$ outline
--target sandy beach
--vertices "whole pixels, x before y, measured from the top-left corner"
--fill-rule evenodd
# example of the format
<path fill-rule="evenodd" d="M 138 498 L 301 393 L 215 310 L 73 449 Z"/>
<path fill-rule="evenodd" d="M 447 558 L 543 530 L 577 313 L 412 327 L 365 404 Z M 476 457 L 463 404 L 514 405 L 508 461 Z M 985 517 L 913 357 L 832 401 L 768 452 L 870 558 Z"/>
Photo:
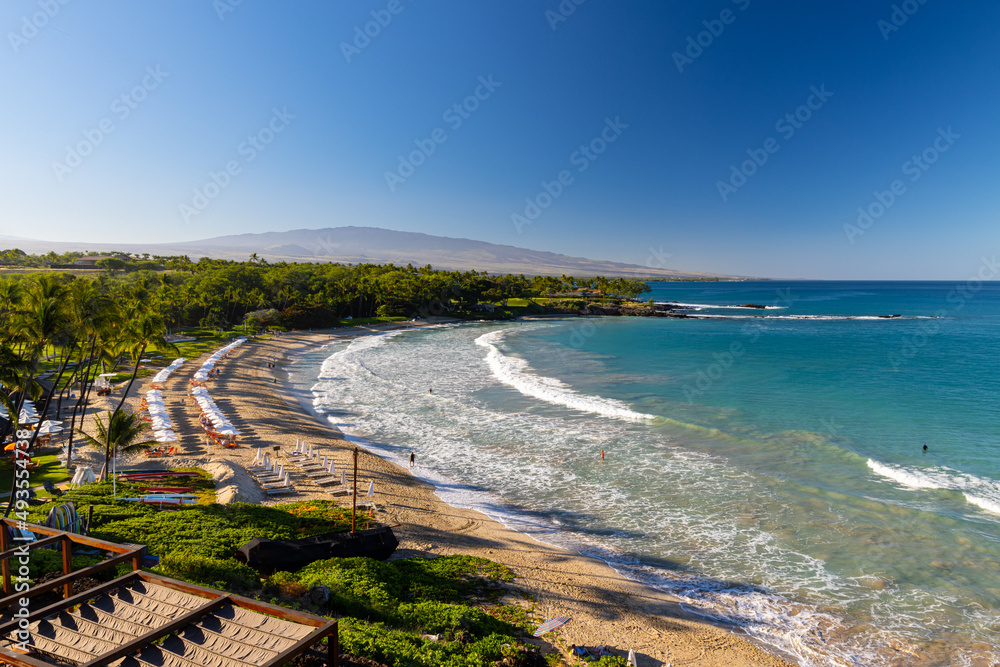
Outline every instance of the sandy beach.
<path fill-rule="evenodd" d="M 539 542 L 507 528 L 479 512 L 451 507 L 435 496 L 433 487 L 403 468 L 364 451 L 359 457 L 359 491 L 362 495 L 374 480 L 377 520 L 393 525 L 401 544 L 394 557 L 463 554 L 482 556 L 509 566 L 519 576 L 512 586 L 532 600 L 538 617 L 569 616 L 573 620 L 558 631 L 557 647 L 606 645 L 623 654 L 634 648 L 640 667 L 695 665 L 738 667 L 748 665 L 791 665 L 734 633 L 686 613 L 672 597 L 623 578 L 603 562 Z M 219 502 L 241 501 L 266 504 L 332 497 L 326 489 L 311 482 L 303 472 L 289 466 L 293 493 L 267 498 L 241 466 L 249 464 L 259 447 L 271 452 L 280 447 L 279 460 L 288 460 L 298 438 L 312 444 L 316 451 L 335 458 L 336 476 L 349 464 L 353 447 L 334 427 L 317 419 L 289 390 L 285 365 L 297 354 L 340 338 L 369 334 L 376 329 L 349 329 L 295 334 L 248 341 L 215 366 L 221 373 L 206 386 L 221 410 L 241 432 L 239 449 L 210 446 L 198 422 L 198 407 L 188 396 L 190 378 L 208 355 L 188 361 L 164 383 L 163 397 L 179 438 L 176 455 L 165 459 L 150 459 L 141 454 L 120 457 L 119 467 L 199 466 L 216 476 Z M 83 446 L 77 464 L 90 465 L 99 473 L 98 454 Z M 137 383 L 127 402 L 129 409 L 138 410 L 140 396 L 150 385 Z M 103 411 L 111 401 L 103 399 L 94 405 Z M 339 496 L 337 502 L 348 506 L 351 499 Z"/>

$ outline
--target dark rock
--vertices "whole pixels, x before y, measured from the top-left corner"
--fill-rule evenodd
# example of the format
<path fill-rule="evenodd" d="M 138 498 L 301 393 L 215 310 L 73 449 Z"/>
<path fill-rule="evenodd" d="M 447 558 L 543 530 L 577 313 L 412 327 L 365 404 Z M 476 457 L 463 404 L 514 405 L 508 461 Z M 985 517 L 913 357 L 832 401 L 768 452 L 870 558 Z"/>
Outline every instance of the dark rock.
<path fill-rule="evenodd" d="M 329 588 L 325 586 L 315 586 L 310 589 L 308 594 L 310 602 L 318 608 L 323 609 L 327 609 L 330 603 L 331 592 Z"/>

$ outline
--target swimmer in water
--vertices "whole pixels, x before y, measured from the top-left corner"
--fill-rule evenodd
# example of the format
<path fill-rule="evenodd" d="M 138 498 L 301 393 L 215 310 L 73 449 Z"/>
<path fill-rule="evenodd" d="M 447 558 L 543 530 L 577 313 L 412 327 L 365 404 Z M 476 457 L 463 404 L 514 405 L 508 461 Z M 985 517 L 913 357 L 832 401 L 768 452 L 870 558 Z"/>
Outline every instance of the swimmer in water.
<path fill-rule="evenodd" d="M 924 452 L 928 451 L 928 448 L 926 444 L 924 444 L 922 448 L 922 449 Z"/>

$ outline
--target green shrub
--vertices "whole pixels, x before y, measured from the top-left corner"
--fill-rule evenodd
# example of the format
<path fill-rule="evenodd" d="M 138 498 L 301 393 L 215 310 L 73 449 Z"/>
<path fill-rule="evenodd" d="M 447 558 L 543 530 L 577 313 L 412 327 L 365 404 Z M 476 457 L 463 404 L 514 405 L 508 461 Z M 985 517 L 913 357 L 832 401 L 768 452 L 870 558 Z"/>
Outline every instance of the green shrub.
<path fill-rule="evenodd" d="M 259 576 L 256 571 L 244 564 L 232 559 L 220 559 L 180 550 L 162 557 L 159 568 L 168 576 L 178 578 L 216 588 L 244 591 L 259 587 Z"/>
<path fill-rule="evenodd" d="M 537 624 L 529 611 L 520 605 L 504 605 L 491 609 L 487 611 L 490 615 L 506 623 L 517 627 L 527 634 L 532 634 L 537 628 Z"/>
<path fill-rule="evenodd" d="M 306 587 L 325 586 L 331 590 L 331 609 L 343 614 L 382 619 L 390 618 L 399 602 L 399 593 L 402 587 L 398 571 L 390 564 L 366 558 L 347 558 L 317 561 L 297 572 L 297 580 Z"/>
<path fill-rule="evenodd" d="M 49 573 L 57 571 L 61 573 L 63 568 L 61 551 L 42 548 L 29 551 L 29 578 L 36 580 Z M 103 558 L 77 555 L 72 557 L 71 568 L 75 571 L 91 566 L 103 560 Z"/>
<path fill-rule="evenodd" d="M 492 634 L 469 644 L 458 642 L 435 642 L 396 630 L 388 629 L 381 623 L 370 623 L 349 618 L 340 620 L 340 643 L 343 650 L 353 654 L 365 656 L 394 667 L 490 667 L 503 657 L 503 645 L 517 643 L 514 638 L 506 635 Z"/>
<path fill-rule="evenodd" d="M 430 601 L 400 604 L 397 610 L 398 617 L 403 624 L 424 633 L 453 635 L 456 631 L 466 631 L 478 636 L 513 630 L 511 626 L 475 607 Z"/>

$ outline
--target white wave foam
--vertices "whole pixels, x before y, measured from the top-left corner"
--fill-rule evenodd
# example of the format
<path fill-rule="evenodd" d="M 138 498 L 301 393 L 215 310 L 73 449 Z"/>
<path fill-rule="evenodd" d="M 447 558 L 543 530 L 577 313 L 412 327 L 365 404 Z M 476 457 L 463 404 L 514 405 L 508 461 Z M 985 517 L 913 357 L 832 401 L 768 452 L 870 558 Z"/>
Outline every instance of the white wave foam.
<path fill-rule="evenodd" d="M 475 341 L 476 344 L 489 350 L 486 359 L 494 377 L 503 383 L 516 389 L 523 394 L 540 400 L 578 410 L 615 418 L 631 420 L 642 420 L 655 419 L 655 416 L 632 411 L 626 403 L 613 399 L 582 395 L 558 379 L 528 373 L 530 367 L 525 360 L 504 355 L 495 344 L 500 342 L 506 332 L 502 331 L 495 331 L 478 337 Z"/>
<path fill-rule="evenodd" d="M 684 309 L 698 310 L 709 309 L 744 309 L 761 310 L 763 309 L 742 305 L 728 305 L 706 304 L 694 304 L 674 302 L 657 302 L 661 305 L 669 305 Z M 772 306 L 765 306 L 763 310 L 787 309 L 787 306 Z"/>
<path fill-rule="evenodd" d="M 901 484 L 912 488 L 943 489 L 948 487 L 942 482 L 934 479 L 926 474 L 913 470 L 908 470 L 902 467 L 883 464 L 870 458 L 867 463 L 868 467 L 876 473 L 882 476 L 893 480 Z"/>
<path fill-rule="evenodd" d="M 1000 482 L 979 477 L 945 467 L 919 470 L 884 464 L 869 458 L 867 463 L 869 468 L 877 474 L 908 487 L 918 489 L 939 489 L 961 492 L 968 503 L 975 505 L 991 514 L 1000 515 Z"/>
<path fill-rule="evenodd" d="M 400 335 L 404 331 L 394 331 L 384 333 L 358 337 L 352 340 L 346 347 L 330 355 L 323 363 L 318 377 L 319 381 L 331 379 L 339 368 L 341 363 L 346 359 L 361 352 L 377 348 L 385 344 L 390 338 Z"/>
<path fill-rule="evenodd" d="M 994 501 L 968 493 L 964 493 L 965 497 L 968 502 L 979 507 L 989 513 L 1000 516 L 1000 502 Z"/>
<path fill-rule="evenodd" d="M 689 319 L 734 319 L 777 320 L 797 320 L 820 321 L 847 321 L 851 320 L 872 321 L 889 321 L 915 319 L 908 317 L 853 316 L 819 315 L 776 315 L 772 316 L 754 315 L 700 314 L 688 315 Z"/>

